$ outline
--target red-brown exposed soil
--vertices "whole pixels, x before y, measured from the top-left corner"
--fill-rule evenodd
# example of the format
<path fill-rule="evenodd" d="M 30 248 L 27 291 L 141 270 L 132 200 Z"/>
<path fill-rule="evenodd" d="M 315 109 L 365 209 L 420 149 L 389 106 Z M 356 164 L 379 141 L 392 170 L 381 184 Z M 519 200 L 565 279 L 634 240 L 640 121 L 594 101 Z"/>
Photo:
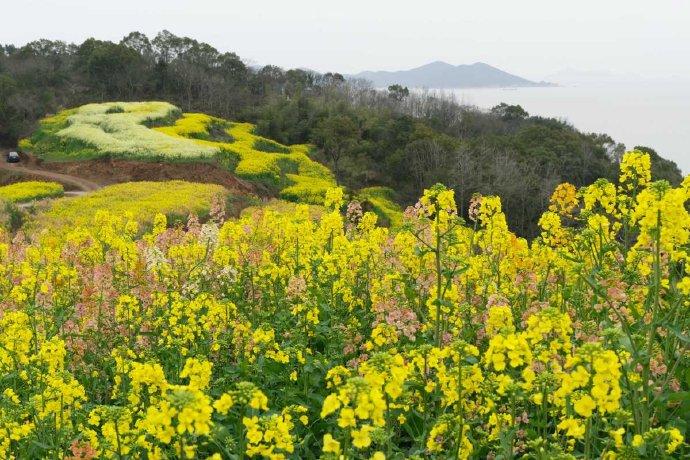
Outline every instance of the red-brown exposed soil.
<path fill-rule="evenodd" d="M 70 162 L 45 162 L 31 155 L 23 154 L 19 164 L 7 164 L 3 162 L 0 168 L 18 173 L 23 173 L 30 177 L 37 177 L 48 178 L 82 190 L 93 190 L 103 186 L 117 183 L 137 181 L 159 181 L 179 179 L 194 182 L 215 183 L 223 186 L 230 190 L 245 194 L 265 195 L 267 191 L 257 187 L 253 184 L 242 180 L 223 168 L 211 163 L 192 162 L 188 163 L 167 162 L 152 162 L 110 159 Z"/>
<path fill-rule="evenodd" d="M 29 165 L 13 163 L 7 163 L 1 162 L 0 169 L 4 173 L 0 183 L 4 184 L 14 182 L 19 178 L 33 180 L 43 180 L 47 179 L 64 184 L 67 190 L 75 190 L 90 191 L 99 189 L 102 185 L 98 183 L 79 177 L 54 171 L 39 169 Z"/>

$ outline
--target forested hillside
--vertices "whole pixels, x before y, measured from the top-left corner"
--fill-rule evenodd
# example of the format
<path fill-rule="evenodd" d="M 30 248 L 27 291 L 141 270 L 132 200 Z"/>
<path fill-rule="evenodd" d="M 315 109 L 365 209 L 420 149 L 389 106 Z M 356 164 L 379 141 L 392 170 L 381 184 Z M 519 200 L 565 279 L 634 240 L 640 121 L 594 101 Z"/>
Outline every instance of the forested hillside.
<path fill-rule="evenodd" d="M 431 94 L 410 93 L 405 87 L 391 87 L 388 92 L 376 91 L 365 82 L 346 82 L 339 73 L 318 74 L 298 69 L 285 70 L 272 66 L 249 68 L 236 53 L 222 53 L 210 45 L 163 31 L 152 39 L 133 31 L 118 43 L 89 39 L 79 45 L 42 39 L 22 46 L 4 45 L 0 54 L 0 143 L 12 147 L 20 137 L 30 134 L 41 117 L 90 102 L 149 100 L 166 100 L 188 112 L 202 112 L 225 118 L 256 123 L 256 133 L 286 144 L 310 143 L 318 148 L 317 158 L 332 168 L 339 182 L 354 189 L 372 185 L 386 185 L 396 190 L 398 202 L 409 204 L 430 184 L 443 181 L 455 190 L 463 213 L 473 192 L 501 195 L 511 227 L 521 235 L 532 236 L 537 232 L 536 222 L 556 184 L 565 181 L 584 186 L 599 177 L 613 178 L 623 147 L 605 134 L 585 134 L 558 120 L 529 116 L 521 107 L 501 105 L 488 112 Z M 652 168 L 656 179 L 667 179 L 675 185 L 682 179 L 678 168 L 652 151 Z"/>

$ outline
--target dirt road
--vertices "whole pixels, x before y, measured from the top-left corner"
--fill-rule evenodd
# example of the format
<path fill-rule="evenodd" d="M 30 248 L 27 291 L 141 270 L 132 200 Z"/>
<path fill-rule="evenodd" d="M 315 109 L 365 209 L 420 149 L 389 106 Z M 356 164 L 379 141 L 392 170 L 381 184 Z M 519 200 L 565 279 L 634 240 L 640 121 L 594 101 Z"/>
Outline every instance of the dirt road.
<path fill-rule="evenodd" d="M 34 176 L 38 176 L 64 184 L 73 186 L 82 191 L 91 191 L 96 190 L 102 187 L 100 184 L 80 177 L 70 175 L 37 168 L 30 166 L 26 166 L 20 163 L 9 163 L 5 162 L 6 154 L 4 151 L 0 160 L 0 169 L 26 174 Z"/>

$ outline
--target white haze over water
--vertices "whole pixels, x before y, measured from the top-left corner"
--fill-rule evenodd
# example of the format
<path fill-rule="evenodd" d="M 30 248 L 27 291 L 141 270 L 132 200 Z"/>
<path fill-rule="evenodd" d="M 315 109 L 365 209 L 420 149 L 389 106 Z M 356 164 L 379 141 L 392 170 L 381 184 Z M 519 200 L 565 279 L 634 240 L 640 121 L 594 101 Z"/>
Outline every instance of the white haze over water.
<path fill-rule="evenodd" d="M 674 81 L 583 84 L 576 86 L 544 87 L 508 89 L 496 88 L 480 88 L 445 90 L 446 94 L 451 92 L 459 102 L 484 108 L 490 108 L 502 102 L 520 105 L 531 114 L 564 119 L 581 131 L 608 134 L 617 142 L 624 143 L 629 150 L 637 144 L 653 148 L 662 156 L 676 162 L 685 175 L 690 173 L 690 81 Z"/>

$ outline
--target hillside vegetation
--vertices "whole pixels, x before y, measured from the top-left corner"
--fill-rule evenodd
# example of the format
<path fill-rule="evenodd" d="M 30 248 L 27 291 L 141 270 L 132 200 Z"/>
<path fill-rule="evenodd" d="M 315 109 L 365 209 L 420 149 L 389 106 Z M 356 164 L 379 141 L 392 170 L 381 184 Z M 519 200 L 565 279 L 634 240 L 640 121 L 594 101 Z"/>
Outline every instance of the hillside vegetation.
<path fill-rule="evenodd" d="M 49 161 L 83 161 L 106 157 L 156 161 L 216 161 L 240 177 L 276 189 L 279 196 L 285 199 L 308 203 L 322 203 L 326 190 L 335 186 L 335 180 L 329 169 L 309 158 L 309 145 L 296 145 L 286 146 L 254 134 L 254 126 L 248 123 L 235 123 L 202 114 L 184 114 L 176 107 L 166 102 L 116 102 L 114 103 L 90 104 L 68 110 L 42 120 L 39 129 L 28 139 L 20 142 L 22 149 L 34 152 L 39 158 Z"/>
<path fill-rule="evenodd" d="M 201 146 L 188 139 L 174 139 L 144 125 L 147 122 L 152 122 L 176 116 L 180 111 L 173 105 L 161 102 L 143 103 L 134 103 L 117 104 L 88 104 L 75 109 L 65 110 L 54 116 L 41 120 L 39 130 L 33 134 L 31 142 L 21 142 L 20 146 L 27 150 L 35 150 L 36 154 L 47 160 L 71 160 L 91 159 L 109 155 L 138 158 L 146 158 L 159 157 L 173 159 L 210 157 L 216 152 L 211 148 Z"/>
<path fill-rule="evenodd" d="M 438 184 L 424 191 L 418 202 L 408 209 L 398 230 L 378 226 L 376 215 L 354 202 L 346 203 L 342 188 L 328 189 L 322 207 L 278 202 L 227 221 L 216 211 L 204 224 L 192 217 L 184 224 L 170 222 L 159 208 L 205 210 L 218 186 L 178 183 L 120 184 L 77 199 L 59 198 L 47 212 L 56 220 L 33 233 L 0 236 L 0 458 L 78 458 L 343 459 L 650 459 L 687 458 L 690 415 L 690 274 L 686 266 L 690 256 L 690 177 L 674 188 L 666 181 L 651 182 L 651 156 L 635 150 L 623 156 L 617 181 L 602 179 L 580 189 L 566 182 L 556 187 L 539 222 L 539 236 L 530 242 L 510 232 L 500 197 L 474 196 L 465 222 L 459 215 L 454 191 Z M 387 194 L 374 188 L 366 193 L 375 200 Z M 71 220 L 76 212 L 93 220 Z"/>
<path fill-rule="evenodd" d="M 464 106 L 442 95 L 409 92 L 403 87 L 393 87 L 388 91 L 376 91 L 364 81 L 347 81 L 338 73 L 317 74 L 299 69 L 285 70 L 269 65 L 256 69 L 245 64 L 239 56 L 230 52 L 220 52 L 209 44 L 163 31 L 151 39 L 139 32 L 132 32 L 117 43 L 90 38 L 79 45 L 43 39 L 20 46 L 0 46 L 0 143 L 13 147 L 19 138 L 31 135 L 41 117 L 95 101 L 168 101 L 185 112 L 209 114 L 221 118 L 256 124 L 254 133 L 287 145 L 314 144 L 315 158 L 328 165 L 339 183 L 353 190 L 380 185 L 394 189 L 396 202 L 412 205 L 423 190 L 438 182 L 445 183 L 457 193 L 461 214 L 467 217 L 466 203 L 475 192 L 500 196 L 510 226 L 521 236 L 533 237 L 539 234 L 538 221 L 556 184 L 566 181 L 578 186 L 588 185 L 601 177 L 614 181 L 624 147 L 605 134 L 582 133 L 563 121 L 532 116 L 517 106 L 499 105 L 490 111 Z M 651 155 L 654 177 L 677 185 L 682 179 L 679 169 L 659 154 Z M 154 143 L 163 138 L 140 127 L 134 129 Z M 203 150 L 199 144 L 186 144 L 193 150 Z M 293 165 L 282 172 L 295 175 Z M 303 195 L 309 187 L 299 187 L 296 191 Z M 299 178 L 317 176 L 300 172 Z M 85 147 L 74 145 L 75 152 Z M 226 142 L 224 134 L 217 141 Z M 112 142 L 112 135 L 102 140 Z"/>

